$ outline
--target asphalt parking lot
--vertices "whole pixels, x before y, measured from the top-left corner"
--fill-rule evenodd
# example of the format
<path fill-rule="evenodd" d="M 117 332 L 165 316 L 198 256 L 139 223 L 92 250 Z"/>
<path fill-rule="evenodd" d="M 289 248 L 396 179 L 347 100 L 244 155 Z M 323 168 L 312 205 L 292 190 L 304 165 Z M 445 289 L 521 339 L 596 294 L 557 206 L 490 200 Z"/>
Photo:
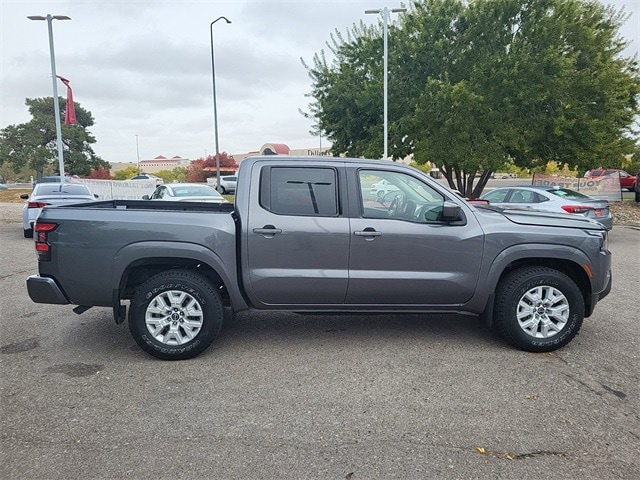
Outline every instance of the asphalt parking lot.
<path fill-rule="evenodd" d="M 20 218 L 0 220 L 0 479 L 383 479 L 470 478 L 521 479 L 559 478 L 576 479 L 636 479 L 640 470 L 640 323 L 638 319 L 638 296 L 640 292 L 640 229 L 616 226 L 609 237 L 614 267 L 614 288 L 570 345 L 554 353 L 534 354 L 514 350 L 473 319 L 451 316 L 314 316 L 248 312 L 224 327 L 221 337 L 203 355 L 185 362 L 162 362 L 147 355 L 136 346 L 125 325 L 115 326 L 109 309 L 95 308 L 78 316 L 69 307 L 33 304 L 27 296 L 24 279 L 37 271 L 33 242 L 22 237 Z"/>

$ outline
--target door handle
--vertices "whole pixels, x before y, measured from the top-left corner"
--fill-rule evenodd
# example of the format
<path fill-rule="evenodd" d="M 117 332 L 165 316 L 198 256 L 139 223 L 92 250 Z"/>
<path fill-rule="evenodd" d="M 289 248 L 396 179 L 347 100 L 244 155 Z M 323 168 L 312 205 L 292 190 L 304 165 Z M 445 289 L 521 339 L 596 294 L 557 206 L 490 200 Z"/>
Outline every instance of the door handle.
<path fill-rule="evenodd" d="M 282 229 L 276 228 L 275 226 L 271 225 L 265 225 L 264 227 L 260 228 L 255 228 L 253 229 L 253 233 L 265 235 L 269 235 L 271 236 L 282 233 Z"/>
<path fill-rule="evenodd" d="M 356 231 L 355 230 L 354 235 L 358 236 L 371 237 L 377 237 L 382 235 L 382 232 L 376 231 L 368 228 L 363 231 Z"/>

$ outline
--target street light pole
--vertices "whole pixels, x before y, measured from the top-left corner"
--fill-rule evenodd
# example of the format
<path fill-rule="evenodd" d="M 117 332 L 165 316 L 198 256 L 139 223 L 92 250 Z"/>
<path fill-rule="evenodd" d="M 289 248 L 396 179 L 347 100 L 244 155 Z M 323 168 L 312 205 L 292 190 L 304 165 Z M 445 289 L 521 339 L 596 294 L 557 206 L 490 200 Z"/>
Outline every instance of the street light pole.
<path fill-rule="evenodd" d="M 138 136 L 136 133 L 135 138 L 136 136 L 136 142 L 137 160 L 137 175 L 140 175 L 140 156 L 139 151 Z"/>
<path fill-rule="evenodd" d="M 383 159 L 388 159 L 388 26 L 389 12 L 396 13 L 406 12 L 406 8 L 396 8 L 389 10 L 386 6 L 382 9 L 365 10 L 365 14 L 378 14 L 382 13 L 383 21 L 383 66 L 384 70 L 383 83 L 383 90 L 384 128 L 383 137 L 384 135 Z"/>
<path fill-rule="evenodd" d="M 57 84 L 56 68 L 54 48 L 52 25 L 52 20 L 71 20 L 70 17 L 58 15 L 53 16 L 48 13 L 46 17 L 40 16 L 28 16 L 27 19 L 34 20 L 47 21 L 49 41 L 53 92 L 54 107 L 58 154 L 59 170 L 61 182 L 64 182 L 65 176 L 63 150 L 61 129 L 60 112 Z"/>
<path fill-rule="evenodd" d="M 220 189 L 220 164 L 219 149 L 218 136 L 217 113 L 216 91 L 215 74 L 214 52 L 213 33 L 213 27 L 216 22 L 222 19 L 224 19 L 228 25 L 232 22 L 222 15 L 210 23 L 211 58 L 212 75 L 213 97 L 214 130 L 215 146 L 216 170 L 216 189 Z"/>

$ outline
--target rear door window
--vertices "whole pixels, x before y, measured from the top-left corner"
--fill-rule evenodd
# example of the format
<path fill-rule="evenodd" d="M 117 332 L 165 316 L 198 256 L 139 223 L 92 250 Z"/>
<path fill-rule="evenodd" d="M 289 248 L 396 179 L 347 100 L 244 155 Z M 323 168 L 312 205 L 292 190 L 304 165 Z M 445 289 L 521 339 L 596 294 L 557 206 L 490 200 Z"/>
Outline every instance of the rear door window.
<path fill-rule="evenodd" d="M 260 201 L 263 208 L 280 215 L 338 216 L 337 179 L 336 171 L 332 168 L 306 167 L 271 167 L 263 169 L 261 183 Z"/>

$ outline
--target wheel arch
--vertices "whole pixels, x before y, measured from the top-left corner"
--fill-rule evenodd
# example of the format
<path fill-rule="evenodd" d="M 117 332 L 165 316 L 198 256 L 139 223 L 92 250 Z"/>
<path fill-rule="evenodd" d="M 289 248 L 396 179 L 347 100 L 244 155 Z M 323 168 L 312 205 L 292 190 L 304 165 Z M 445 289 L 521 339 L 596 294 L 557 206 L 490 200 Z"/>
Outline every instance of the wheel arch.
<path fill-rule="evenodd" d="M 237 273 L 234 250 L 232 257 L 227 262 L 216 253 L 199 244 L 188 243 L 156 242 L 141 242 L 123 247 L 115 256 L 110 270 L 110 282 L 118 292 L 113 294 L 118 300 L 131 299 L 137 287 L 153 276 L 164 271 L 176 269 L 190 270 L 198 273 L 208 279 L 218 290 L 225 306 L 237 310 L 241 310 L 247 307 L 236 283 Z"/>
<path fill-rule="evenodd" d="M 592 299 L 592 285 L 587 272 L 583 265 L 590 265 L 591 263 L 586 255 L 580 251 L 572 248 L 554 246 L 553 251 L 544 245 L 538 249 L 528 244 L 527 248 L 516 248 L 505 250 L 499 255 L 491 266 L 485 278 L 486 300 L 481 316 L 488 325 L 492 324 L 493 309 L 495 300 L 495 292 L 499 284 L 507 274 L 519 268 L 531 266 L 543 266 L 559 271 L 567 275 L 578 287 L 584 300 L 585 306 L 585 317 L 589 317 L 593 310 Z"/>

